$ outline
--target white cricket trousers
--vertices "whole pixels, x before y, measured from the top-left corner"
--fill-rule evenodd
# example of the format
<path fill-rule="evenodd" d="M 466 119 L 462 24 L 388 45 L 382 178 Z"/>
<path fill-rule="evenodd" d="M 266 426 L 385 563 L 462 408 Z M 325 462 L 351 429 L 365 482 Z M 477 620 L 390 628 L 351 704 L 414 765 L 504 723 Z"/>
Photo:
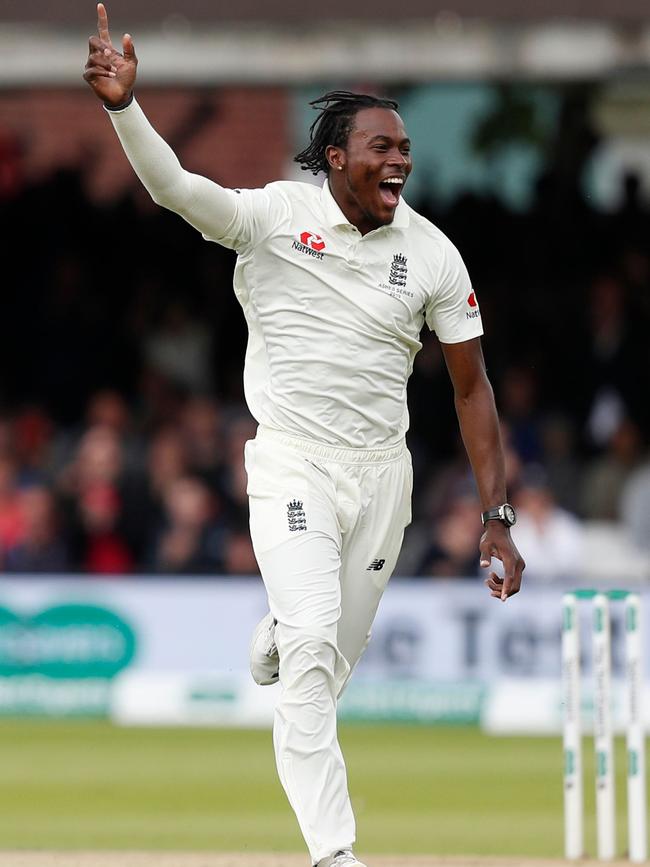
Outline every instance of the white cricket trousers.
<path fill-rule="evenodd" d="M 279 777 L 296 816 L 314 864 L 339 850 L 351 848 L 355 838 L 355 822 L 349 798 L 345 765 L 337 737 L 336 710 L 338 699 L 370 638 L 370 629 L 383 592 L 397 560 L 405 528 L 411 517 L 412 467 L 406 444 L 383 450 L 339 449 L 299 439 L 260 426 L 256 438 L 248 442 L 245 449 L 252 541 L 269 599 L 270 610 L 277 621 L 275 638 L 279 653 L 281 694 L 275 711 L 274 744 Z"/>

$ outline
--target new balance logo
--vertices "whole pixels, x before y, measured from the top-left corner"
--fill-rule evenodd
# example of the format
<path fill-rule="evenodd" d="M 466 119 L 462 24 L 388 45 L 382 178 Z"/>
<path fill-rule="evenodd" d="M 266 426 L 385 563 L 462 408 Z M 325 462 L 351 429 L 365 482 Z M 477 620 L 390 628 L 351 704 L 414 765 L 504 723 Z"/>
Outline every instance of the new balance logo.
<path fill-rule="evenodd" d="M 290 532 L 302 531 L 307 529 L 305 512 L 304 510 L 302 501 L 292 500 L 287 506 L 288 527 Z"/>
<path fill-rule="evenodd" d="M 393 261 L 390 269 L 389 282 L 390 284 L 405 287 L 407 278 L 407 259 L 401 254 L 395 254 L 393 257 Z"/>
<path fill-rule="evenodd" d="M 380 571 L 383 567 L 385 563 L 385 559 L 374 559 L 371 563 L 367 568 L 366 571 Z"/>

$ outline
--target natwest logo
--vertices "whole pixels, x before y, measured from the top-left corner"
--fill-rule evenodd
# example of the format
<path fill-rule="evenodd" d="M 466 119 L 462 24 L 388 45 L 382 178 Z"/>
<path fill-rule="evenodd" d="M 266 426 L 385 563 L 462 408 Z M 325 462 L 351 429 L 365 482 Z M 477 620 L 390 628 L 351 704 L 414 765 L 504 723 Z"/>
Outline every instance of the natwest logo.
<path fill-rule="evenodd" d="M 325 243 L 321 236 L 311 232 L 303 231 L 300 236 L 301 243 L 318 252 L 322 251 L 325 247 Z"/>
<path fill-rule="evenodd" d="M 302 231 L 299 236 L 300 240 L 294 240 L 292 244 L 292 248 L 315 258 L 323 259 L 323 251 L 326 245 L 325 242 L 320 235 L 309 231 Z"/>
<path fill-rule="evenodd" d="M 467 303 L 470 308 L 473 308 L 469 311 L 466 311 L 466 319 L 472 319 L 480 317 L 480 312 L 478 308 L 478 303 L 477 298 L 473 290 L 467 298 Z"/>

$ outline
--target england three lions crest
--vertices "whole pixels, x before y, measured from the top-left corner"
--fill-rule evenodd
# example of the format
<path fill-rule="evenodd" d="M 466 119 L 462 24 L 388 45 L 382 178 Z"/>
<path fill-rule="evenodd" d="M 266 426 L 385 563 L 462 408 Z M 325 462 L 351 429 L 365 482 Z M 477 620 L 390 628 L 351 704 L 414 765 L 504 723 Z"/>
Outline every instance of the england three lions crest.
<path fill-rule="evenodd" d="M 287 509 L 288 527 L 290 532 L 305 531 L 307 528 L 305 512 L 303 506 L 303 502 L 298 500 L 292 500 L 287 505 Z"/>
<path fill-rule="evenodd" d="M 402 287 L 406 286 L 407 274 L 407 258 L 399 253 L 393 256 L 393 261 L 391 265 L 389 277 L 389 283 L 393 285 Z"/>

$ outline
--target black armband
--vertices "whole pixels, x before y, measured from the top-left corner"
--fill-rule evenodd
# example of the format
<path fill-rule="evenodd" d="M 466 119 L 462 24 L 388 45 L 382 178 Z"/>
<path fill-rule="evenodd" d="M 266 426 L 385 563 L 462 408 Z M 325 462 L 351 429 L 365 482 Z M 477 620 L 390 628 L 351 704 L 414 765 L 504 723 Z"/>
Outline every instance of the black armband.
<path fill-rule="evenodd" d="M 109 111 L 119 111 L 124 109 L 131 105 L 134 98 L 134 91 L 131 91 L 129 98 L 123 103 L 115 106 L 104 103 L 104 107 Z"/>

